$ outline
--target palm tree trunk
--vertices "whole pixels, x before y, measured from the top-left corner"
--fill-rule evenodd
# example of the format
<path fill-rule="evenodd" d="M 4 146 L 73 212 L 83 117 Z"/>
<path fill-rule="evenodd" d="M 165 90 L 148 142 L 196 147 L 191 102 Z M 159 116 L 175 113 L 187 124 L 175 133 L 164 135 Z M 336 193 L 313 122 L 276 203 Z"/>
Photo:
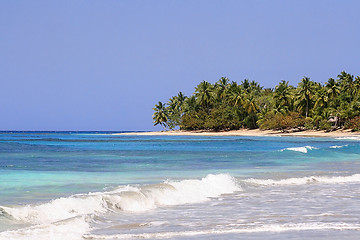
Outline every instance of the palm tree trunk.
<path fill-rule="evenodd" d="M 309 105 L 309 101 L 308 96 L 306 100 L 307 100 L 306 103 L 307 101 L 306 106 L 306 119 L 308 116 Z"/>
<path fill-rule="evenodd" d="M 338 115 L 336 115 L 336 119 L 335 123 L 334 128 L 336 128 L 338 123 L 339 119 Z"/>

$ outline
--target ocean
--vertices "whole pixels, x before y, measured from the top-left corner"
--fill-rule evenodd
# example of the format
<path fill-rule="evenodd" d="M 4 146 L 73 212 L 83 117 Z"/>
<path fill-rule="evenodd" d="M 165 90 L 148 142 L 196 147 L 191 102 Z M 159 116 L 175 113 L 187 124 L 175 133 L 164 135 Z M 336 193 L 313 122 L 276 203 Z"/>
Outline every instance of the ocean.
<path fill-rule="evenodd" d="M 114 135 L 110 132 L 0 132 L 0 239 L 68 240 L 109 239 L 360 239 L 360 138 L 355 137 L 341 138 L 316 138 L 271 136 L 267 137 L 206 136 L 150 136 Z"/>

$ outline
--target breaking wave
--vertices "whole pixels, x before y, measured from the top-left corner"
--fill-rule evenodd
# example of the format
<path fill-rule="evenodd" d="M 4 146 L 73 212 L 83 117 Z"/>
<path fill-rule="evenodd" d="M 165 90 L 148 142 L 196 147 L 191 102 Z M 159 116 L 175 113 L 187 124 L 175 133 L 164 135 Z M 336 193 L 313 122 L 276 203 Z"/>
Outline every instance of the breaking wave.
<path fill-rule="evenodd" d="M 290 178 L 277 180 L 273 179 L 237 179 L 227 174 L 210 174 L 201 179 L 191 179 L 179 181 L 166 181 L 157 184 L 134 186 L 121 186 L 111 191 L 75 195 L 65 198 L 59 198 L 43 204 L 7 207 L 0 207 L 0 213 L 3 217 L 10 218 L 23 223 L 27 223 L 30 227 L 10 231 L 0 232 L 0 240 L 11 239 L 43 240 L 47 239 L 62 240 L 65 235 L 67 240 L 94 239 L 168 238 L 204 235 L 229 234 L 237 233 L 270 232 L 332 229 L 337 230 L 360 230 L 360 224 L 332 223 L 306 223 L 252 226 L 247 226 L 239 224 L 231 224 L 215 228 L 201 230 L 177 231 L 132 234 L 100 235 L 92 233 L 91 222 L 103 213 L 116 212 L 142 212 L 162 206 L 170 206 L 208 201 L 214 197 L 218 197 L 224 194 L 230 194 L 241 190 L 240 184 L 248 184 L 264 186 L 291 185 L 296 185 L 320 183 L 332 184 L 353 183 L 360 182 L 360 173 L 348 176 L 315 176 L 296 178 Z"/>
<path fill-rule="evenodd" d="M 64 198 L 59 198 L 43 204 L 11 207 L 0 206 L 0 212 L 4 215 L 10 216 L 14 219 L 23 222 L 34 224 L 41 224 L 60 221 L 66 219 L 90 214 L 103 213 L 110 211 L 142 212 L 162 206 L 177 205 L 191 203 L 196 203 L 210 200 L 211 197 L 217 197 L 222 194 L 231 193 L 241 190 L 233 177 L 227 174 L 220 174 L 214 175 L 210 174 L 199 180 L 195 179 L 178 181 L 166 181 L 162 183 L 142 186 L 121 186 L 112 191 L 83 194 L 79 194 Z"/>
<path fill-rule="evenodd" d="M 102 213 L 123 211 L 130 212 L 141 212 L 156 208 L 159 206 L 167 206 L 201 202 L 210 200 L 210 198 L 241 190 L 234 178 L 227 174 L 220 174 L 214 175 L 210 174 L 199 180 L 195 179 L 179 181 L 167 181 L 157 184 L 138 186 L 121 186 L 113 191 L 74 195 L 66 198 L 59 198 L 43 204 L 9 207 L 1 206 L 0 211 L 1 215 L 23 223 L 27 223 L 34 226 L 11 231 L 0 232 L 0 240 L 7 239 L 45 239 L 64 239 L 65 234 L 67 240 L 78 239 L 82 239 L 83 234 L 87 233 L 90 229 L 90 224 L 92 217 Z"/>
<path fill-rule="evenodd" d="M 307 153 L 309 149 L 310 150 L 317 149 L 317 148 L 310 146 L 306 146 L 302 147 L 294 147 L 286 148 L 279 151 L 294 151 L 298 152 Z"/>
<path fill-rule="evenodd" d="M 329 147 L 335 149 L 340 148 L 346 147 L 349 145 L 333 145 L 335 146 L 331 146 Z"/>

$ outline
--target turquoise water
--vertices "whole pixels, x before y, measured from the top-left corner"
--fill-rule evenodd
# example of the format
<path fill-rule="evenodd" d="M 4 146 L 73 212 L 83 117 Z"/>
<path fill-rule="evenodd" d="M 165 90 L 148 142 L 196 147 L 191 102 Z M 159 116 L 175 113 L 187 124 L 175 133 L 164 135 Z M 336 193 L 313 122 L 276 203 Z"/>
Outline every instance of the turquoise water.
<path fill-rule="evenodd" d="M 269 234 L 277 239 L 292 237 L 338 239 L 341 235 L 354 240 L 359 233 L 359 210 L 360 162 L 360 138 L 331 139 L 326 138 L 272 137 L 214 137 L 114 135 L 109 132 L 96 133 L 92 132 L 1 132 L 0 137 L 0 239 L 50 239 L 63 239 L 120 239 L 137 238 L 160 239 L 164 238 L 179 239 L 225 239 L 243 237 L 247 239 L 268 239 Z"/>

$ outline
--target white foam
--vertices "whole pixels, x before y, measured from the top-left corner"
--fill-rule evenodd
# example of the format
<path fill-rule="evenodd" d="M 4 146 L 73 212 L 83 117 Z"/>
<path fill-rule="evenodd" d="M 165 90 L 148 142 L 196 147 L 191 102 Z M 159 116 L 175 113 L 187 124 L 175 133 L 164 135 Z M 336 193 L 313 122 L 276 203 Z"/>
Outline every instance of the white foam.
<path fill-rule="evenodd" d="M 360 182 L 360 174 L 353 174 L 355 175 L 345 176 L 335 176 L 331 177 L 325 176 L 314 176 L 298 178 L 290 178 L 278 180 L 268 179 L 252 179 L 254 178 L 244 180 L 245 182 L 254 184 L 263 185 L 300 185 L 312 183 L 319 183 L 334 184 L 338 184 L 356 182 Z"/>
<path fill-rule="evenodd" d="M 85 240 L 86 239 L 129 239 L 133 238 L 138 239 L 148 239 L 165 238 L 186 237 L 202 235 L 208 235 L 231 234 L 250 233 L 273 232 L 299 231 L 318 230 L 330 230 L 328 229 L 337 230 L 360 230 L 360 224 L 334 223 L 314 223 L 309 223 L 287 224 L 273 224 L 265 225 L 257 227 L 247 227 L 243 225 L 235 225 L 220 229 L 195 230 L 193 231 L 171 232 L 142 233 L 138 234 L 127 234 L 105 235 L 84 235 Z"/>
<path fill-rule="evenodd" d="M 100 195 L 88 195 L 86 196 L 78 195 L 72 197 L 56 199 L 47 203 L 35 206 L 29 205 L 18 207 L 1 207 L 10 215 L 15 219 L 19 221 L 35 224 L 41 224 L 54 222 L 74 217 L 81 215 L 89 214 L 97 212 L 105 212 L 106 210 L 104 206 L 105 205 L 104 201 Z"/>
<path fill-rule="evenodd" d="M 340 148 L 346 147 L 349 145 L 333 145 L 335 146 L 331 146 L 329 147 L 335 149 Z"/>
<path fill-rule="evenodd" d="M 132 192 L 125 196 L 121 195 L 117 196 L 116 206 L 123 210 L 138 212 L 156 208 L 157 206 L 172 205 L 176 205 L 201 202 L 209 200 L 212 197 L 216 197 L 222 194 L 232 193 L 241 190 L 239 186 L 236 185 L 234 178 L 227 174 L 223 174 L 213 175 L 211 174 L 200 180 L 167 181 L 162 184 L 158 184 L 142 187 L 136 192 Z"/>
<path fill-rule="evenodd" d="M 217 197 L 223 194 L 232 193 L 241 190 L 239 186 L 236 185 L 234 178 L 227 174 L 223 174 L 213 175 L 211 174 L 206 177 L 200 180 L 186 180 L 179 182 L 167 182 L 171 185 L 175 187 L 176 191 L 172 194 L 167 195 L 167 197 L 161 198 L 161 204 L 170 205 L 201 202 L 208 200 L 212 197 Z"/>
<path fill-rule="evenodd" d="M 279 151 L 283 151 L 287 150 L 290 151 L 294 151 L 298 152 L 307 153 L 309 149 L 310 150 L 317 149 L 317 148 L 310 146 L 306 146 L 302 147 L 296 147 L 286 148 Z"/>
<path fill-rule="evenodd" d="M 335 139 L 344 140 L 360 140 L 360 136 L 350 136 L 346 137 L 338 137 Z"/>
<path fill-rule="evenodd" d="M 240 190 L 234 178 L 227 174 L 221 174 L 213 175 L 211 174 L 199 180 L 195 179 L 179 181 L 167 181 L 163 183 L 136 187 L 126 186 L 122 186 L 113 191 L 93 193 L 72 196 L 67 198 L 60 198 L 43 204 L 12 207 L 2 207 L 10 216 L 19 221 L 34 224 L 42 224 L 55 222 L 79 216 L 102 213 L 109 211 L 118 211 L 141 212 L 156 208 L 163 205 L 174 205 L 203 202 L 208 200 L 212 197 L 220 196 L 221 194 L 232 193 Z"/>
<path fill-rule="evenodd" d="M 10 231 L 0 232 L 0 240 L 8 240 L 12 239 L 21 240 L 64 240 L 79 240 L 83 239 L 83 235 L 89 232 L 90 229 L 89 224 L 84 217 L 77 217 L 79 218 L 74 218 L 67 221 L 37 225 L 30 227 L 17 230 Z"/>

